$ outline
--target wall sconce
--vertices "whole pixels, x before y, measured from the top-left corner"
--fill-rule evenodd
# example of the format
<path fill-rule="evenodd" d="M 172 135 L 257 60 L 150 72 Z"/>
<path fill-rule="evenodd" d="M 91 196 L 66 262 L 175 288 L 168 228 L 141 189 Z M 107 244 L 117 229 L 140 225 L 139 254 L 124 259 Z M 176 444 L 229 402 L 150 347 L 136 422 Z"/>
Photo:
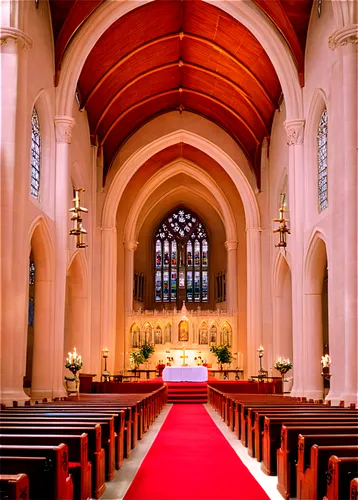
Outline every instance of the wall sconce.
<path fill-rule="evenodd" d="M 76 248 L 85 248 L 88 246 L 83 240 L 83 235 L 87 234 L 87 232 L 82 226 L 82 219 L 81 214 L 82 212 L 87 213 L 89 210 L 81 206 L 80 201 L 80 191 L 86 191 L 82 188 L 74 189 L 75 196 L 73 199 L 74 207 L 68 210 L 73 214 L 71 220 L 73 223 L 73 229 L 68 233 L 71 235 L 76 236 Z"/>
<path fill-rule="evenodd" d="M 281 205 L 279 209 L 279 218 L 275 219 L 273 219 L 273 222 L 278 222 L 279 224 L 278 228 L 274 229 L 272 233 L 277 233 L 277 231 L 280 235 L 280 238 L 279 243 L 274 247 L 280 247 L 284 248 L 287 246 L 286 237 L 286 233 L 291 234 L 290 230 L 287 226 L 287 222 L 290 222 L 284 218 L 284 213 L 286 209 L 285 202 L 286 193 L 281 193 Z"/>
<path fill-rule="evenodd" d="M 103 381 L 109 381 L 109 373 L 107 370 L 107 359 L 109 355 L 109 351 L 107 348 L 103 348 L 102 351 L 102 355 L 104 359 L 104 363 L 105 363 L 103 374 L 102 372 Z"/>

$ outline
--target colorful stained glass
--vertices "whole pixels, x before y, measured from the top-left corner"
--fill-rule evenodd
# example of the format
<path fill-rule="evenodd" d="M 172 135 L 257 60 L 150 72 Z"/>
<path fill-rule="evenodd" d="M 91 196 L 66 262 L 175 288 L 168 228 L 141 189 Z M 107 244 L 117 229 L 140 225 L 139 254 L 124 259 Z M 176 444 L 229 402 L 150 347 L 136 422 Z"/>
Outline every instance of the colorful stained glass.
<path fill-rule="evenodd" d="M 33 108 L 31 122 L 31 180 L 30 191 L 32 196 L 37 199 L 39 198 L 40 182 L 41 153 L 41 145 L 40 126 L 39 121 L 38 114 L 35 108 Z"/>
<path fill-rule="evenodd" d="M 163 301 L 168 302 L 169 300 L 169 273 L 168 271 L 164 271 L 163 274 Z"/>
<path fill-rule="evenodd" d="M 198 240 L 196 240 L 194 246 L 194 259 L 195 267 L 201 266 L 200 265 L 200 244 Z"/>
<path fill-rule="evenodd" d="M 177 290 L 177 271 L 175 270 L 176 271 L 171 271 L 171 298 L 174 299 L 176 298 Z"/>
<path fill-rule="evenodd" d="M 35 281 L 35 265 L 33 261 L 30 261 L 29 268 L 29 285 L 34 285 Z"/>
<path fill-rule="evenodd" d="M 164 266 L 167 267 L 169 266 L 169 242 L 170 241 L 166 240 L 164 242 Z"/>
<path fill-rule="evenodd" d="M 189 272 L 187 272 L 186 286 L 187 292 L 187 300 L 188 302 L 192 302 L 193 300 L 193 274 L 190 270 Z"/>
<path fill-rule="evenodd" d="M 208 300 L 208 273 L 207 271 L 203 271 L 202 274 L 202 300 L 203 302 L 207 302 Z"/>
<path fill-rule="evenodd" d="M 34 298 L 32 297 L 29 298 L 28 313 L 28 325 L 30 326 L 34 326 Z"/>
<path fill-rule="evenodd" d="M 173 241 L 171 245 L 171 264 L 172 266 L 176 266 L 177 262 L 177 246 L 176 241 Z"/>
<path fill-rule="evenodd" d="M 162 282 L 161 271 L 157 271 L 156 274 L 156 295 L 155 300 L 157 301 L 161 301 L 162 299 Z"/>
<path fill-rule="evenodd" d="M 195 302 L 199 302 L 200 300 L 200 272 L 196 271 L 195 270 L 194 277 L 194 298 Z"/>
<path fill-rule="evenodd" d="M 208 265 L 208 245 L 207 240 L 203 240 L 202 245 L 202 265 L 203 267 L 207 267 Z"/>
<path fill-rule="evenodd" d="M 160 240 L 157 240 L 156 243 L 156 267 L 159 268 L 161 267 L 162 261 L 162 249 Z"/>
<path fill-rule="evenodd" d="M 318 173 L 318 195 L 319 211 L 321 212 L 328 207 L 328 165 L 327 161 L 328 155 L 328 116 L 327 111 L 328 110 L 324 109 L 319 122 L 317 137 L 317 151 Z"/>
<path fill-rule="evenodd" d="M 187 264 L 190 268 L 193 264 L 192 257 L 192 243 L 190 240 L 187 244 Z"/>
<path fill-rule="evenodd" d="M 180 271 L 179 274 L 179 286 L 180 288 L 184 288 L 185 286 L 185 273 L 182 271 Z"/>

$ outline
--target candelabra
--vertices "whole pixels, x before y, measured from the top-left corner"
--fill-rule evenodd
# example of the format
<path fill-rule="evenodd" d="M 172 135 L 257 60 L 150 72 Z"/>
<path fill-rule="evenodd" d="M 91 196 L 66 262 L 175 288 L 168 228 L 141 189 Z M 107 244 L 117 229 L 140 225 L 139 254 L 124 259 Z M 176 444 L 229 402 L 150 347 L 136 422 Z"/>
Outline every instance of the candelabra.
<path fill-rule="evenodd" d="M 267 377 L 268 372 L 262 368 L 262 360 L 264 353 L 264 349 L 261 345 L 257 350 L 259 358 L 260 367 L 258 373 L 258 378 L 261 382 L 264 377 Z"/>
<path fill-rule="evenodd" d="M 286 197 L 285 193 L 281 193 L 281 205 L 279 209 L 279 218 L 274 219 L 273 222 L 278 222 L 279 226 L 275 229 L 274 228 L 273 233 L 279 233 L 280 237 L 279 243 L 274 247 L 285 248 L 287 245 L 286 238 L 286 234 L 291 234 L 290 230 L 287 226 L 287 222 L 290 222 L 284 218 L 284 213 L 286 209 L 285 204 L 285 197 Z"/>
<path fill-rule="evenodd" d="M 68 210 L 73 214 L 71 220 L 73 223 L 73 229 L 70 230 L 69 234 L 75 236 L 76 236 L 76 248 L 84 248 L 88 246 L 83 240 L 83 235 L 87 234 L 87 232 L 82 226 L 82 220 L 81 213 L 87 213 L 88 211 L 87 209 L 81 206 L 80 199 L 80 192 L 85 190 L 82 188 L 74 189 L 75 196 L 72 200 L 75 206 Z"/>
<path fill-rule="evenodd" d="M 104 359 L 104 370 L 102 373 L 102 377 L 104 382 L 109 381 L 109 378 L 110 374 L 107 370 L 107 359 L 109 355 L 109 351 L 107 348 L 103 348 L 102 351 L 102 355 Z"/>
<path fill-rule="evenodd" d="M 330 372 L 331 360 L 330 356 L 327 353 L 324 357 L 323 355 L 321 359 L 322 369 L 321 376 L 323 376 L 325 380 L 330 380 L 330 379 L 332 375 Z"/>

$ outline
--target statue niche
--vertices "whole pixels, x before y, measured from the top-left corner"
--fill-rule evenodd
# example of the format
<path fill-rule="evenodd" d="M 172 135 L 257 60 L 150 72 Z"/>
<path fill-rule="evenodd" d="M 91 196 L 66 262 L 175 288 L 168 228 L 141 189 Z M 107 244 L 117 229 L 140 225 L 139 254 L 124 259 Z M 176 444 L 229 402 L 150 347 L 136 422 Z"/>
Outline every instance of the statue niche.
<path fill-rule="evenodd" d="M 188 321 L 183 320 L 179 322 L 178 329 L 178 340 L 181 341 L 189 341 L 189 326 Z"/>
<path fill-rule="evenodd" d="M 207 325 L 204 321 L 201 326 L 199 332 L 199 344 L 202 345 L 207 345 L 208 343 L 208 330 Z"/>

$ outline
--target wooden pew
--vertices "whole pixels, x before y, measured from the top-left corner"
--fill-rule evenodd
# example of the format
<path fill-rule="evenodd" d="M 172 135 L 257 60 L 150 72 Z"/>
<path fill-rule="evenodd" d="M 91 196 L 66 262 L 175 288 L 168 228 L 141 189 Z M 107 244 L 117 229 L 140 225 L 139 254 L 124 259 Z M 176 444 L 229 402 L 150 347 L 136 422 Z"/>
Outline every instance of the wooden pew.
<path fill-rule="evenodd" d="M 0 435 L 7 434 L 27 435 L 31 434 L 42 435 L 47 435 L 50 433 L 54 435 L 60 435 L 64 434 L 69 435 L 80 435 L 85 432 L 88 436 L 88 450 L 89 458 L 92 462 L 92 473 L 93 471 L 92 482 L 93 496 L 98 499 L 104 492 L 106 488 L 105 481 L 105 457 L 104 450 L 101 446 L 101 427 L 99 423 L 92 426 L 87 424 L 80 427 L 58 426 L 12 426 L 4 426 L 0 425 Z"/>
<path fill-rule="evenodd" d="M 4 474 L 0 474 L 0 498 L 7 498 L 13 500 L 29 500 L 29 483 L 28 476 L 25 474 L 8 475 Z"/>
<path fill-rule="evenodd" d="M 84 433 L 80 435 L 30 435 L 8 434 L 0 434 L 0 441 L 2 445 L 29 446 L 55 446 L 63 443 L 67 445 L 68 449 L 69 471 L 72 477 L 74 488 L 74 499 L 89 500 L 92 496 L 92 464 L 88 459 L 88 435 Z"/>
<path fill-rule="evenodd" d="M 358 453 L 358 446 L 323 446 L 313 445 L 311 448 L 309 467 L 305 471 L 303 477 L 297 476 L 297 500 L 310 499 L 322 499 L 326 492 L 326 474 L 329 459 L 332 455 L 346 457 L 356 457 Z"/>
<path fill-rule="evenodd" d="M 358 477 L 352 479 L 350 483 L 350 500 L 358 500 Z"/>
<path fill-rule="evenodd" d="M 33 426 L 46 426 L 51 427 L 60 425 L 65 426 L 67 425 L 71 427 L 77 426 L 81 430 L 84 425 L 93 425 L 100 424 L 102 429 L 101 436 L 102 447 L 105 451 L 105 469 L 107 481 L 111 481 L 114 477 L 115 473 L 115 459 L 114 436 L 114 421 L 112 416 L 96 417 L 92 417 L 88 418 L 84 413 L 83 416 L 77 417 L 65 417 L 61 418 L 53 417 L 35 417 L 29 416 L 28 418 L 24 417 L 6 416 L 0 415 L 0 422 L 1 426 L 24 426 L 28 425 Z"/>
<path fill-rule="evenodd" d="M 282 425 L 281 436 L 281 446 L 277 453 L 277 470 L 278 480 L 277 489 L 284 498 L 296 497 L 296 468 L 298 457 L 298 438 L 300 434 L 307 436 L 312 436 L 322 435 L 327 436 L 327 439 L 333 438 L 332 445 L 336 437 L 350 435 L 352 440 L 356 436 L 358 431 L 356 426 L 345 426 L 341 427 L 337 426 L 313 426 L 291 425 L 286 424 Z"/>
<path fill-rule="evenodd" d="M 328 463 L 327 480 L 327 491 L 323 500 L 335 500 L 352 499 L 354 500 L 358 497 L 351 494 L 351 478 L 358 475 L 358 457 L 343 457 L 331 456 Z"/>
<path fill-rule="evenodd" d="M 68 472 L 68 450 L 66 445 L 60 444 L 59 446 L 53 447 L 35 447 L 32 451 L 29 447 L 25 452 L 23 448 L 16 449 L 0 448 L 0 468 L 3 474 L 9 474 L 24 473 L 29 477 L 30 497 L 34 499 L 55 500 L 73 500 L 73 486 L 72 479 Z"/>
<path fill-rule="evenodd" d="M 322 416 L 318 415 L 314 417 L 300 415 L 293 417 L 265 417 L 264 422 L 264 430 L 262 446 L 262 457 L 261 468 L 266 475 L 277 475 L 277 462 L 276 457 L 277 451 L 280 447 L 281 435 L 281 428 L 283 424 L 294 424 L 298 426 L 322 426 L 326 425 L 349 426 L 356 426 L 358 422 L 356 418 L 345 416 Z"/>

